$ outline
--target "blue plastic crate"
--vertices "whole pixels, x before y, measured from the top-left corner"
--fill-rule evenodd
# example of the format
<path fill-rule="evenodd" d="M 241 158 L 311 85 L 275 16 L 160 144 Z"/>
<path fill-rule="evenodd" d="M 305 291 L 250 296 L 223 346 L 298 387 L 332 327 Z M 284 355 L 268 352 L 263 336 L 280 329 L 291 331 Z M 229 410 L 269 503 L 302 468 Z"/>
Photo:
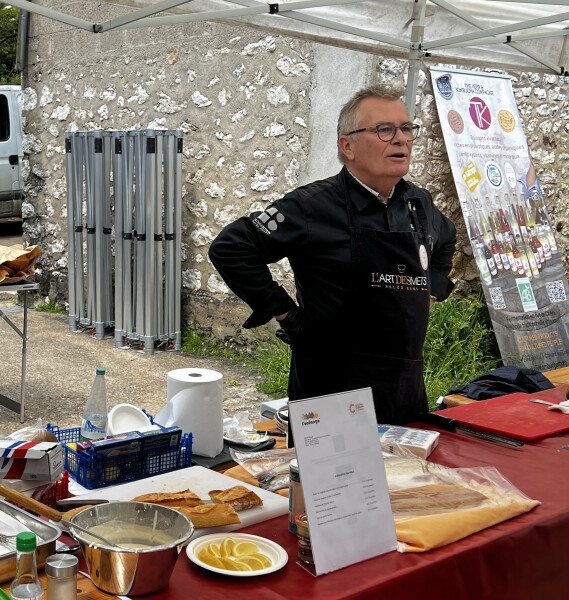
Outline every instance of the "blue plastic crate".
<path fill-rule="evenodd" d="M 68 445 L 80 442 L 80 427 L 67 429 L 62 429 L 49 423 L 46 428 L 53 433 L 62 444 L 64 456 L 64 467 L 77 482 L 87 489 L 93 489 L 132 481 L 191 466 L 193 437 L 191 433 L 182 435 L 180 443 L 176 448 L 142 450 L 134 453 L 116 456 L 103 456 L 99 454 L 88 452 L 78 452 Z"/>

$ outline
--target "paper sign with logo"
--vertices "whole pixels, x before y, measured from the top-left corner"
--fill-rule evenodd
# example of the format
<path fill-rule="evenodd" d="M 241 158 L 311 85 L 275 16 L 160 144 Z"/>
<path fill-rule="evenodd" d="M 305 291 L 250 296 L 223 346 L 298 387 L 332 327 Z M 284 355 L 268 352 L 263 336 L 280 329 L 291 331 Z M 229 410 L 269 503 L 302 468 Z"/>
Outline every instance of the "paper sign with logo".
<path fill-rule="evenodd" d="M 367 388 L 343 393 L 289 402 L 289 424 L 292 428 L 298 460 L 316 575 L 324 574 L 396 549 L 397 543 L 371 389 Z"/>
<path fill-rule="evenodd" d="M 433 66 L 431 73 L 440 122 L 467 230 L 503 361 L 507 364 L 547 371 L 569 365 L 569 287 L 540 185 L 530 154 L 509 76 L 445 69 Z"/>

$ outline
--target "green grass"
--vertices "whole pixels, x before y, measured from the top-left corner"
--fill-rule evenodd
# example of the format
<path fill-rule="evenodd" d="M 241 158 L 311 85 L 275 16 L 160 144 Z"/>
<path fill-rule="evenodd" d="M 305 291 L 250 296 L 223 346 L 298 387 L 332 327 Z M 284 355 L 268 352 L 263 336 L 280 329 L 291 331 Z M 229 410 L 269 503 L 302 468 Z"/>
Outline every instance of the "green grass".
<path fill-rule="evenodd" d="M 435 409 L 437 397 L 448 393 L 452 388 L 470 382 L 474 377 L 499 367 L 502 363 L 487 308 L 480 289 L 475 296 L 459 299 L 450 299 L 445 302 L 435 304 L 431 311 L 423 355 L 425 364 L 424 373 L 430 409 Z"/>
<path fill-rule="evenodd" d="M 55 300 L 44 301 L 46 300 L 41 300 L 34 306 L 34 310 L 38 312 L 52 313 L 57 314 L 66 314 L 67 312 L 65 309 L 56 304 Z"/>
<path fill-rule="evenodd" d="M 438 397 L 447 394 L 453 387 L 467 383 L 476 376 L 501 366 L 501 361 L 487 308 L 480 290 L 474 296 L 460 299 L 450 299 L 442 303 L 436 303 L 431 312 L 424 351 L 425 369 L 425 380 L 430 409 L 435 409 Z M 236 342 L 223 344 L 207 333 L 201 332 L 195 323 L 184 331 L 182 342 L 183 354 L 238 360 L 258 372 L 261 377 L 258 390 L 275 398 L 286 397 L 291 352 L 289 347 L 276 338 L 267 335 L 247 352 Z"/>

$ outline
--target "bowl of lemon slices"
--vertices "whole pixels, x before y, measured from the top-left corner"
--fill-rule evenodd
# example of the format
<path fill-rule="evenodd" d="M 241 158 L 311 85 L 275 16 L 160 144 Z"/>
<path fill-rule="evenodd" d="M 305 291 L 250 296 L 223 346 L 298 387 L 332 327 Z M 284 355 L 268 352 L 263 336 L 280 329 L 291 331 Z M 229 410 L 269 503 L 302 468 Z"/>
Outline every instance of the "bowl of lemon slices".
<path fill-rule="evenodd" d="M 288 556 L 283 547 L 268 539 L 250 534 L 232 533 L 217 533 L 200 537 L 189 543 L 186 549 L 187 556 L 192 562 L 201 567 L 214 572 L 237 577 L 248 577 L 262 575 L 276 571 L 282 568 L 288 562 Z"/>

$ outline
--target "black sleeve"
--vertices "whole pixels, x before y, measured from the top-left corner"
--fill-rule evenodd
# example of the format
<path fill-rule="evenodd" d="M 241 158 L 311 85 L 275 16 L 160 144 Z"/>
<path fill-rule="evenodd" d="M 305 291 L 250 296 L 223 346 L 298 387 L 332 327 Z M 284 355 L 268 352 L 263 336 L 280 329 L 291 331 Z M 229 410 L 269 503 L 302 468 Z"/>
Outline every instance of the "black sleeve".
<path fill-rule="evenodd" d="M 253 313 L 242 326 L 249 328 L 269 322 L 275 315 L 284 314 L 296 305 L 285 289 L 275 282 L 267 265 L 299 251 L 306 238 L 306 227 L 301 205 L 295 196 L 287 196 L 260 213 L 253 213 L 248 217 L 241 218 L 224 228 L 210 246 L 209 257 L 212 263 L 230 289 L 240 298 L 249 305 Z"/>

